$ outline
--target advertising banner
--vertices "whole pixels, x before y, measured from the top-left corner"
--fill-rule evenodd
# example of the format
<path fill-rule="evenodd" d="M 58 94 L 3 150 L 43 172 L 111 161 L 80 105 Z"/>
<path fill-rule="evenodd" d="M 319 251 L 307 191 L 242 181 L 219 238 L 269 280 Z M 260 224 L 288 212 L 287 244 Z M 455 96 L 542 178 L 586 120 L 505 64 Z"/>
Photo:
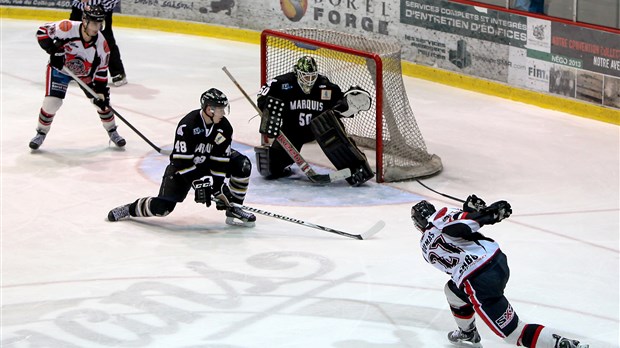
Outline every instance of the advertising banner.
<path fill-rule="evenodd" d="M 503 12 L 491 10 L 442 1 L 424 0 L 401 0 L 401 23 L 414 26 L 457 35 L 466 38 L 472 38 L 517 47 L 524 47 L 527 39 L 526 31 L 527 29 L 525 17 Z"/>
<path fill-rule="evenodd" d="M 71 9 L 71 0 L 0 0 L 0 5 L 13 6 L 36 7 L 46 8 L 63 9 Z"/>
<path fill-rule="evenodd" d="M 400 19 L 403 26 L 403 59 L 422 64 L 434 66 L 470 75 L 507 83 L 513 83 L 523 86 L 527 85 L 525 78 L 526 60 L 527 26 L 525 18 L 506 13 L 452 3 L 427 0 L 402 0 Z"/>

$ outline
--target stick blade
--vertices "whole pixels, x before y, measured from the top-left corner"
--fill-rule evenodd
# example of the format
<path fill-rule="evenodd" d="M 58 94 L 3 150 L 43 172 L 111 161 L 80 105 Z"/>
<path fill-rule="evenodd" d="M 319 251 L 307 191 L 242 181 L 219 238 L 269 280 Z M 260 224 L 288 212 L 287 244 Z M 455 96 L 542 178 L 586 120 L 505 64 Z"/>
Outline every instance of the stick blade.
<path fill-rule="evenodd" d="M 364 240 L 368 239 L 373 236 L 379 232 L 384 228 L 386 224 L 384 220 L 380 220 L 368 230 L 360 234 L 360 240 Z"/>
<path fill-rule="evenodd" d="M 330 174 L 322 174 L 308 175 L 308 177 L 312 182 L 320 184 L 327 184 L 349 178 L 351 176 L 351 172 L 349 168 L 344 169 L 333 172 L 328 173 Z"/>
<path fill-rule="evenodd" d="M 349 168 L 345 168 L 335 172 L 329 173 L 329 177 L 332 182 L 346 179 L 350 177 L 351 177 L 351 171 Z"/>

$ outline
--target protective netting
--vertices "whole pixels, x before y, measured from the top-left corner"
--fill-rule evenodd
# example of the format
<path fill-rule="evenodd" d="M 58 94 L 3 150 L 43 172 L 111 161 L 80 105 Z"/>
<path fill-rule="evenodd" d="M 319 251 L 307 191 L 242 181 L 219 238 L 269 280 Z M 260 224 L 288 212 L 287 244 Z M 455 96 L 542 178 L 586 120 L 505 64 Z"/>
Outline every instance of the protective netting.
<path fill-rule="evenodd" d="M 373 104 L 369 111 L 361 112 L 353 118 L 343 119 L 347 132 L 359 146 L 376 150 L 377 155 L 376 162 L 377 181 L 398 181 L 435 174 L 443 168 L 439 156 L 429 154 L 409 103 L 402 79 L 400 47 L 397 43 L 386 40 L 376 40 L 335 31 L 318 29 L 284 29 L 282 30 L 265 30 L 262 36 L 263 82 L 291 71 L 298 58 L 303 55 L 310 55 L 316 59 L 320 73 L 325 75 L 345 91 L 351 86 L 357 85 L 368 91 L 373 97 Z M 376 123 L 380 119 L 380 128 Z M 382 136 L 377 139 L 377 133 Z"/>

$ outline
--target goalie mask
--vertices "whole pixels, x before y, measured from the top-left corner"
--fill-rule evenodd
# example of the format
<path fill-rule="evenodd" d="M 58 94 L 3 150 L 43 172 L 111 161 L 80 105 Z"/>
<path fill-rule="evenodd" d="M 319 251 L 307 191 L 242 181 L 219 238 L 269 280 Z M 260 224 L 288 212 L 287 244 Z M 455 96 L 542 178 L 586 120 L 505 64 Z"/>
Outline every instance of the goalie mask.
<path fill-rule="evenodd" d="M 429 223 L 428 218 L 432 216 L 436 211 L 435 207 L 427 201 L 423 200 L 414 205 L 411 209 L 411 217 L 416 227 L 419 231 L 424 232 Z"/>
<path fill-rule="evenodd" d="M 317 79 L 318 75 L 318 68 L 315 59 L 309 56 L 302 56 L 297 62 L 294 66 L 294 71 L 296 74 L 298 83 L 304 93 L 309 94 Z"/>
<path fill-rule="evenodd" d="M 202 94 L 200 99 L 201 105 L 202 110 L 206 110 L 206 107 L 209 106 L 213 108 L 223 108 L 226 116 L 227 114 L 228 116 L 230 108 L 229 104 L 228 99 L 224 93 L 219 90 L 215 88 L 211 88 Z"/>
<path fill-rule="evenodd" d="M 105 12 L 102 5 L 91 5 L 89 6 L 85 6 L 83 13 L 83 20 L 90 21 L 100 22 L 104 22 L 105 18 Z"/>

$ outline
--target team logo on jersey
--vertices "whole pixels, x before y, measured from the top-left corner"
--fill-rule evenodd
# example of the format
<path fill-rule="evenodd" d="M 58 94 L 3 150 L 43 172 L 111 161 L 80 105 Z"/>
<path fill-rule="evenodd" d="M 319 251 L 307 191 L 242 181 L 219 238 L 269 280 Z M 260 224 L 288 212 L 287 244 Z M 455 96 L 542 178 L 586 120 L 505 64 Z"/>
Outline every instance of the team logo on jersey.
<path fill-rule="evenodd" d="M 294 87 L 289 84 L 289 83 L 285 83 L 281 85 L 281 89 L 284 90 L 289 90 L 293 88 Z"/>
<path fill-rule="evenodd" d="M 194 128 L 193 130 L 193 134 L 196 135 L 198 135 L 203 132 L 203 129 L 199 128 Z"/>
<path fill-rule="evenodd" d="M 69 54 L 73 51 L 72 47 L 67 54 L 67 61 L 65 64 L 66 67 L 78 76 L 86 76 L 81 79 L 88 84 L 92 81 L 92 78 L 87 76 L 89 72 L 90 68 L 88 68 L 86 63 L 80 56 Z"/>
<path fill-rule="evenodd" d="M 185 125 L 180 125 L 177 129 L 176 134 L 180 136 L 183 136 L 184 132 L 183 134 L 183 128 L 187 126 Z"/>
<path fill-rule="evenodd" d="M 219 133 L 218 133 L 215 138 L 214 142 L 219 145 L 219 144 L 223 143 L 226 139 L 226 138 L 223 134 Z"/>
<path fill-rule="evenodd" d="M 59 26 L 58 26 L 61 31 L 65 32 L 69 32 L 71 29 L 73 25 L 71 21 L 67 20 L 62 20 L 64 21 L 60 22 Z"/>
<path fill-rule="evenodd" d="M 321 100 L 331 100 L 332 91 L 330 90 L 322 90 L 321 93 Z"/>
<path fill-rule="evenodd" d="M 497 319 L 495 321 L 499 327 L 503 329 L 504 328 L 514 319 L 515 315 L 515 313 L 511 305 L 508 305 L 508 306 L 505 312 Z"/>

